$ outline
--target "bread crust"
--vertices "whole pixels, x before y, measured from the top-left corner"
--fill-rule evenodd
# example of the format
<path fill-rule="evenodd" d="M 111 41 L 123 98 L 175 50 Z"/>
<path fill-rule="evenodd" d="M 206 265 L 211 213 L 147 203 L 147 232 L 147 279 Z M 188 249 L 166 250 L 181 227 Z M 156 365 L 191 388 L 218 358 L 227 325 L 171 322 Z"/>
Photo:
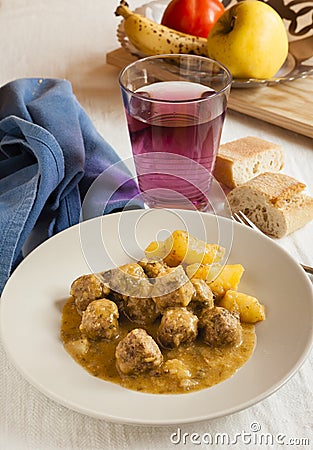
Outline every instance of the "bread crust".
<path fill-rule="evenodd" d="M 286 200 L 290 200 L 294 195 L 303 191 L 306 185 L 292 177 L 283 173 L 277 173 L 265 172 L 250 180 L 249 183 L 249 188 L 254 189 L 266 196 L 269 202 L 278 207 L 282 206 Z"/>
<path fill-rule="evenodd" d="M 284 164 L 284 157 L 283 150 L 281 146 L 257 137 L 248 136 L 221 145 L 217 155 L 214 172 L 215 177 L 219 182 L 232 189 L 240 185 L 263 172 L 269 171 L 273 172 L 281 170 Z"/>

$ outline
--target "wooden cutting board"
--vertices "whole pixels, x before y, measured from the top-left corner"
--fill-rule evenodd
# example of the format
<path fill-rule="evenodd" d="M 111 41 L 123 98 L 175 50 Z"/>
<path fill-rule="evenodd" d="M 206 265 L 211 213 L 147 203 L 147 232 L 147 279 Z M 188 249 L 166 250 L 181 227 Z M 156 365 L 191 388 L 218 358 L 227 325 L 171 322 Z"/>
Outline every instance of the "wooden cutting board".
<path fill-rule="evenodd" d="M 301 134 L 313 138 L 313 76 L 279 84 L 274 86 L 267 86 L 255 88 L 233 88 L 231 92 L 228 105 L 229 109 L 248 115 L 281 127 Z M 122 48 L 119 48 L 107 54 L 106 58 L 107 63 L 115 66 L 121 69 L 131 62 L 135 61 L 137 58 Z"/>

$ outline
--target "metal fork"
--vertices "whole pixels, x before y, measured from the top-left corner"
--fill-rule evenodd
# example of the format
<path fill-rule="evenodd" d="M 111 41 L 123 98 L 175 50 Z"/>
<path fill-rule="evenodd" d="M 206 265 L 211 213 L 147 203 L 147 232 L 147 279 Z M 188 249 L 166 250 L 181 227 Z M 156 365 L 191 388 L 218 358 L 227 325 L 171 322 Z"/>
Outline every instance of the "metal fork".
<path fill-rule="evenodd" d="M 232 215 L 231 218 L 235 221 L 239 223 L 243 224 L 261 233 L 264 233 L 245 215 L 242 211 L 238 211 Z M 308 266 L 300 263 L 301 266 L 304 270 L 306 272 L 313 275 L 313 267 Z"/>

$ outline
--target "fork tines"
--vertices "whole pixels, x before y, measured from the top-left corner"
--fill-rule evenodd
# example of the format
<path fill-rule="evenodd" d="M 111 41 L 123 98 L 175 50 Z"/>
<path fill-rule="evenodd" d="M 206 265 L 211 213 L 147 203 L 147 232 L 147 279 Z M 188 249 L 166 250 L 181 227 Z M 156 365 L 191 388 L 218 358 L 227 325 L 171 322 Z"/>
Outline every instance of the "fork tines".
<path fill-rule="evenodd" d="M 243 212 L 239 210 L 239 211 L 236 212 L 232 214 L 231 219 L 239 223 L 243 224 L 257 231 L 262 232 Z M 313 267 L 308 266 L 300 263 L 301 267 L 308 273 L 312 275 L 313 275 Z"/>
<path fill-rule="evenodd" d="M 234 213 L 233 213 L 232 217 L 236 222 L 241 223 L 250 227 L 256 230 L 260 231 L 260 229 L 240 210 Z"/>

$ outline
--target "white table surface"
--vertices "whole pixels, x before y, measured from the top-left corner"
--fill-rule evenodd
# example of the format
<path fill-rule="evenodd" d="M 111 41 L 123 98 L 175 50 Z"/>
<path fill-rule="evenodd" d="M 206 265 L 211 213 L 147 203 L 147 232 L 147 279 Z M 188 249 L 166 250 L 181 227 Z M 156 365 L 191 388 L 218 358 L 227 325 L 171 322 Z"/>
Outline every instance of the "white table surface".
<path fill-rule="evenodd" d="M 105 54 L 117 47 L 116 28 L 120 20 L 113 15 L 119 0 L 0 0 L 0 85 L 15 79 L 32 76 L 66 78 L 72 82 L 74 92 L 102 135 L 109 141 L 123 159 L 131 155 L 117 79 L 119 69 L 105 64 Z M 230 448 L 222 445 L 214 446 L 192 444 L 188 437 L 186 444 L 174 445 L 170 439 L 171 434 L 177 431 L 177 426 L 159 427 L 143 427 L 108 423 L 79 414 L 59 405 L 48 399 L 25 381 L 8 360 L 0 342 L 0 450 L 31 449 L 35 450 L 58 449 L 70 450 L 123 449 L 212 448 Z M 313 445 L 313 352 L 296 375 L 277 392 L 267 399 L 248 409 L 230 416 L 205 422 L 181 426 L 181 433 L 199 433 L 227 433 L 233 437 L 235 433 L 250 432 L 254 422 L 258 422 L 262 432 L 276 436 L 279 432 L 286 436 L 285 443 L 293 439 L 293 448 L 308 448 Z M 251 134 L 281 144 L 285 151 L 285 163 L 284 172 L 294 176 L 307 184 L 307 192 L 313 196 L 313 149 L 312 140 L 261 121 L 228 111 L 222 138 L 222 143 Z M 295 258 L 313 266 L 313 222 L 306 227 L 290 236 L 279 241 Z M 239 442 L 234 448 L 290 448 L 290 445 L 251 445 Z M 132 8 L 140 6 L 144 2 L 140 0 L 129 0 Z M 298 445 L 301 439 L 306 439 L 303 445 Z"/>

